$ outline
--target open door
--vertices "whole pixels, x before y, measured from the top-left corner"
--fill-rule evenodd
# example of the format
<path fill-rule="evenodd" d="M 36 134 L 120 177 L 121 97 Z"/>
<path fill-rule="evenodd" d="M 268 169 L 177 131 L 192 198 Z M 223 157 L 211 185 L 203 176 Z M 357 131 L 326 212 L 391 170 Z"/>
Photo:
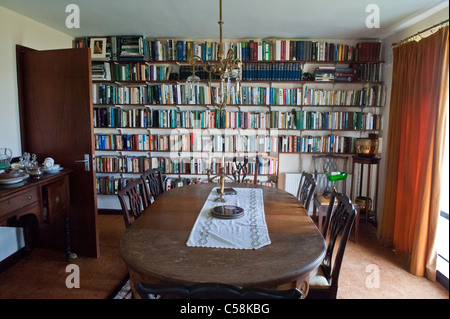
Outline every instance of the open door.
<path fill-rule="evenodd" d="M 36 153 L 40 163 L 47 157 L 51 157 L 64 168 L 71 168 L 73 172 L 70 177 L 71 216 L 71 245 L 72 251 L 80 255 L 91 257 L 99 257 L 99 247 L 97 221 L 97 206 L 94 158 L 93 110 L 92 101 L 91 58 L 90 48 L 38 51 L 17 45 L 16 49 L 17 60 L 22 152 Z"/>

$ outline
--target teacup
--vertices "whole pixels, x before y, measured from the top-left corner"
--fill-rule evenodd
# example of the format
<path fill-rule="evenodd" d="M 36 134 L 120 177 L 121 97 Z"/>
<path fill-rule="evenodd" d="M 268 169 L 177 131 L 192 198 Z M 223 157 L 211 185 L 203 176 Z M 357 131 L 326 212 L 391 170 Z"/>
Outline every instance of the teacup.
<path fill-rule="evenodd" d="M 54 166 L 54 162 L 55 163 L 53 158 L 48 157 L 44 160 L 43 164 L 45 168 L 52 168 Z"/>

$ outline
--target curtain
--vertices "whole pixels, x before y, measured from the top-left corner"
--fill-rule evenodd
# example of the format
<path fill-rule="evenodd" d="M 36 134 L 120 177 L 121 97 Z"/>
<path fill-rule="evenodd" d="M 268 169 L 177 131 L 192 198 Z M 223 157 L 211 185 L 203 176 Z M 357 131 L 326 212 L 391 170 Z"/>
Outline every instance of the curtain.
<path fill-rule="evenodd" d="M 424 39 L 403 44 L 393 49 L 393 72 L 387 143 L 385 188 L 382 219 L 380 233 L 380 240 L 382 244 L 393 247 L 398 253 L 407 256 L 410 262 L 410 272 L 419 276 L 425 276 L 434 282 L 436 262 L 435 238 L 439 214 L 439 202 L 444 143 L 445 116 L 448 111 L 448 25 Z"/>

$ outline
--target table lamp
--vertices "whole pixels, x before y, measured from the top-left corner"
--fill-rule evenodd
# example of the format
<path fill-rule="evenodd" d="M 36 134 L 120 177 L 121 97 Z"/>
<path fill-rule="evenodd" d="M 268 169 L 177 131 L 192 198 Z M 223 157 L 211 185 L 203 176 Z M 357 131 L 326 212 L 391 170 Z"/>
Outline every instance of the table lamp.
<path fill-rule="evenodd" d="M 340 180 L 344 180 L 347 178 L 348 174 L 347 172 L 343 172 L 337 171 L 339 172 L 327 172 L 326 175 L 328 181 L 333 182 L 332 190 L 335 190 L 335 182 Z M 330 197 L 330 193 L 326 195 Z"/>

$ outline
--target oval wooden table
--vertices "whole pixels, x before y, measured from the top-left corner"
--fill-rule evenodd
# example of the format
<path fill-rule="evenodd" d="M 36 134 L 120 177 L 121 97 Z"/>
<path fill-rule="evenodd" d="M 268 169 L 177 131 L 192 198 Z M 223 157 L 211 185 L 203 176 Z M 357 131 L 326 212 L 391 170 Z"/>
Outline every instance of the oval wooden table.
<path fill-rule="evenodd" d="M 157 284 L 187 284 L 207 282 L 223 283 L 246 287 L 258 287 L 287 289 L 295 286 L 301 290 L 304 297 L 308 293 L 309 277 L 314 275 L 324 256 L 326 243 L 319 231 L 295 196 L 279 189 L 249 184 L 226 183 L 225 187 L 259 187 L 263 189 L 264 208 L 271 244 L 256 250 L 226 249 L 220 248 L 188 247 L 186 243 L 195 222 L 211 190 L 219 185 L 209 183 L 192 185 L 174 189 L 164 193 L 125 231 L 120 240 L 120 253 L 128 268 L 132 290 L 134 282 L 141 281 Z"/>

